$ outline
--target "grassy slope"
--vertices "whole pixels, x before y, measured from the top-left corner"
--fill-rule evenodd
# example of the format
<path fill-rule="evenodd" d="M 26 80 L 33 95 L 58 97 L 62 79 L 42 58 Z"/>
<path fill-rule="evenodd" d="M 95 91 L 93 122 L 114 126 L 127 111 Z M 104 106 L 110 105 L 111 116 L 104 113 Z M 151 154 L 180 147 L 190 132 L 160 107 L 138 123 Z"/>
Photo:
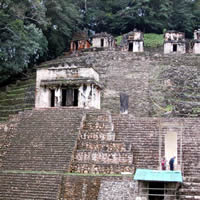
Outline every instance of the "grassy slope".
<path fill-rule="evenodd" d="M 144 34 L 144 46 L 146 47 L 155 48 L 163 45 L 164 40 L 163 38 L 163 34 L 147 33 L 149 34 Z M 121 40 L 122 40 L 122 36 L 118 36 L 117 38 L 116 36 L 117 44 L 118 45 L 119 45 Z"/>

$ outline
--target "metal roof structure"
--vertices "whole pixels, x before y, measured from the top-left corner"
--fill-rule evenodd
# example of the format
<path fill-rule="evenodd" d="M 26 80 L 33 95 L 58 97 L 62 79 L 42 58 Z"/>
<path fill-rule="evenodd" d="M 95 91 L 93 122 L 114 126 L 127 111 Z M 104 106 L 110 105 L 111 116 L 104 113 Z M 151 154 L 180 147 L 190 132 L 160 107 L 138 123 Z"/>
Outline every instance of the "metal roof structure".
<path fill-rule="evenodd" d="M 182 183 L 183 181 L 183 180 L 182 176 L 181 171 L 177 171 L 159 170 L 139 169 L 137 169 L 134 178 L 134 180 L 143 181 L 149 181 L 166 182 L 178 182 Z"/>

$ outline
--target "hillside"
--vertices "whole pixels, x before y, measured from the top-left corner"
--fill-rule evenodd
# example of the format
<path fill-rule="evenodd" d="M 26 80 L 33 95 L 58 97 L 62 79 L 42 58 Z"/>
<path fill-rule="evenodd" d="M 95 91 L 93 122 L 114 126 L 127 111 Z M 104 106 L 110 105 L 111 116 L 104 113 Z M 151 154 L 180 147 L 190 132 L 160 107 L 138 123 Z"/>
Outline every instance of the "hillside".
<path fill-rule="evenodd" d="M 19 80 L 15 83 L 17 84 L 11 84 L 6 86 L 6 90 L 5 88 L 0 89 L 0 122 L 8 119 L 10 114 L 11 115 L 16 114 L 21 111 L 28 110 L 32 109 L 34 107 L 35 91 L 35 72 L 30 79 L 26 80 Z"/>

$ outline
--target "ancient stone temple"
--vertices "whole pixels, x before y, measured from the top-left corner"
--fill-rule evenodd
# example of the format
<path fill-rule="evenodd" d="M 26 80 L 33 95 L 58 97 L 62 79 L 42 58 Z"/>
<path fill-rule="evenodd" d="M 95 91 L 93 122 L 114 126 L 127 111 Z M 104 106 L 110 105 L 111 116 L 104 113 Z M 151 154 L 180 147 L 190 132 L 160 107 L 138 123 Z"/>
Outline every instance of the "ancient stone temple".
<path fill-rule="evenodd" d="M 135 30 L 124 35 L 123 36 L 122 40 L 120 44 L 121 49 L 122 51 L 139 52 L 143 52 L 144 50 L 144 37 L 142 32 L 135 29 Z"/>
<path fill-rule="evenodd" d="M 36 91 L 36 98 L 35 107 L 38 108 L 61 107 L 70 107 L 91 108 L 95 108 L 100 109 L 100 94 L 101 86 L 99 83 L 99 76 L 97 72 L 93 68 L 89 67 L 81 67 L 64 65 L 64 66 L 53 67 L 45 68 L 40 68 L 37 70 Z"/>
<path fill-rule="evenodd" d="M 167 31 L 164 35 L 164 54 L 175 53 L 182 53 L 180 54 L 186 53 L 186 47 L 185 34 L 181 32 L 173 31 Z"/>
<path fill-rule="evenodd" d="M 93 36 L 92 39 L 92 46 L 94 47 L 101 48 L 99 47 L 106 48 L 114 48 L 115 46 L 115 40 L 113 36 L 112 35 L 105 32 L 101 32 L 103 33 L 98 33 Z"/>
<path fill-rule="evenodd" d="M 124 52 L 113 49 L 97 48 L 59 57 L 53 60 L 43 63 L 37 67 L 36 82 L 34 77 L 34 86 L 30 86 L 31 82 L 25 82 L 22 88 L 22 82 L 12 86 L 12 91 L 8 88 L 8 92 L 0 93 L 0 118 L 10 110 L 5 102 L 9 104 L 18 103 L 12 107 L 16 110 L 21 102 L 25 99 L 24 104 L 28 104 L 29 109 L 20 112 L 16 115 L 11 116 L 7 122 L 0 123 L 0 200 L 7 200 L 114 200 L 200 200 L 200 193 L 199 189 L 200 183 L 200 106 L 199 102 L 200 96 L 198 88 L 200 84 L 200 62 L 199 55 L 183 54 L 172 55 L 158 53 L 152 49 L 143 53 L 136 54 L 128 52 L 128 45 L 132 38 L 127 35 L 123 41 Z M 174 166 L 174 171 L 170 171 L 169 160 L 175 157 Z M 34 98 L 35 108 L 29 104 L 30 93 Z M 166 160 L 166 170 L 162 170 L 162 160 Z M 168 37 L 168 43 L 179 40 L 173 36 L 173 40 Z M 6 95 L 8 99 L 2 100 Z"/>
<path fill-rule="evenodd" d="M 193 53 L 196 54 L 200 54 L 200 29 L 196 30 L 194 32 L 194 42 Z"/>
<path fill-rule="evenodd" d="M 70 51 L 73 52 L 71 51 L 76 51 L 78 50 L 90 48 L 91 44 L 89 40 L 88 36 L 85 32 L 81 32 L 79 33 L 75 33 L 73 36 L 70 46 Z"/>

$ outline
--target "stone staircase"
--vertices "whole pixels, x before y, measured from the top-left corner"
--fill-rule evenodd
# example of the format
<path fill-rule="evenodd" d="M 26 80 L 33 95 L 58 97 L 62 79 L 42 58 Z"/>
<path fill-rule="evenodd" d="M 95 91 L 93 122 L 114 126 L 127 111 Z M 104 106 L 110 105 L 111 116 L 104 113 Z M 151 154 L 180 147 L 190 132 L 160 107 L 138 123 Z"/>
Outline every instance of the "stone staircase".
<path fill-rule="evenodd" d="M 2 164 L 2 155 L 3 157 L 1 150 L 2 148 L 5 144 L 6 139 L 7 135 L 5 131 L 4 132 L 4 127 L 2 126 L 0 126 L 0 168 Z"/>
<path fill-rule="evenodd" d="M 31 110 L 34 106 L 35 92 L 35 76 L 33 73 L 33 77 L 31 79 L 22 81 L 18 81 L 16 84 L 12 84 L 8 86 L 6 90 L 4 91 L 0 89 L 0 122 L 2 122 L 8 120 L 10 114 L 11 115 L 16 114 L 21 111 L 27 110 Z"/>
<path fill-rule="evenodd" d="M 133 157 L 131 149 L 131 144 L 115 141 L 115 135 L 113 131 L 113 126 L 111 116 L 111 114 L 107 112 L 97 112 L 95 113 L 87 113 L 81 130 L 77 145 L 77 148 L 71 168 L 71 172 L 88 173 L 102 173 L 106 174 L 119 173 L 125 171 L 134 172 L 134 167 L 132 164 Z"/>
<path fill-rule="evenodd" d="M 157 169 L 158 169 L 159 165 L 159 160 L 158 162 L 159 154 L 159 130 L 156 119 L 150 118 L 135 118 L 130 115 L 113 115 L 112 117 L 114 125 L 114 131 L 116 134 L 116 141 L 125 142 L 129 142 L 132 144 L 133 158 L 133 163 L 136 168 Z"/>
<path fill-rule="evenodd" d="M 200 200 L 200 178 L 194 177 L 196 178 L 192 177 L 185 177 L 184 180 L 183 184 L 180 190 L 179 189 L 179 194 L 180 200 Z"/>
<path fill-rule="evenodd" d="M 10 139 L 9 144 L 2 147 L 1 151 L 3 155 L 2 160 L 2 165 L 1 170 L 17 170 L 40 171 L 48 171 L 67 172 L 69 167 L 70 162 L 72 153 L 74 149 L 77 137 L 79 132 L 80 124 L 83 114 L 83 110 L 77 108 L 67 109 L 48 109 L 27 111 L 22 113 L 18 116 L 19 119 L 17 127 L 13 130 L 13 135 Z"/>
<path fill-rule="evenodd" d="M 187 118 L 184 123 L 185 127 L 184 129 L 183 148 L 183 160 L 184 172 L 184 176 L 189 177 L 199 177 L 200 171 L 200 132 L 199 134 L 200 126 L 200 121 L 198 118 L 194 119 L 190 118 L 191 119 Z"/>
<path fill-rule="evenodd" d="M 99 74 L 101 83 L 106 86 L 102 96 L 101 107 L 102 109 L 109 110 L 114 113 L 119 113 L 120 95 L 121 92 L 127 93 L 129 96 L 129 112 L 139 117 L 148 116 L 149 112 L 151 108 L 149 104 L 149 74 L 154 65 L 151 64 L 149 57 L 144 54 L 135 54 L 131 52 L 111 51 L 95 51 L 93 52 L 81 52 L 73 56 L 60 57 L 52 61 L 47 62 L 42 64 L 41 67 L 54 66 L 54 67 L 67 63 L 68 65 L 87 66 L 93 67 Z"/>
<path fill-rule="evenodd" d="M 48 200 L 54 200 L 59 199 L 60 191 L 61 180 L 61 176 L 57 175 L 25 174 L 20 174 L 4 173 L 0 172 L 0 199 L 3 200 L 20 200 L 24 199 L 29 200 Z"/>

